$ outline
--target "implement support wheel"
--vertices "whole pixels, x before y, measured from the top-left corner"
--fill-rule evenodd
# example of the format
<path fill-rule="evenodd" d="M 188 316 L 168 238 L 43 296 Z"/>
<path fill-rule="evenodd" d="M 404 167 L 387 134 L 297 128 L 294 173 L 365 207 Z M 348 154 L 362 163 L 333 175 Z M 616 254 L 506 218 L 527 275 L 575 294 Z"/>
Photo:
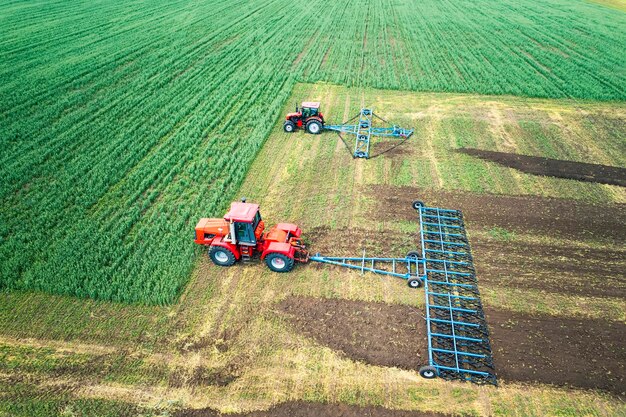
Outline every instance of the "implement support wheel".
<path fill-rule="evenodd" d="M 424 203 L 422 201 L 416 200 L 412 202 L 412 208 L 416 210 L 419 210 L 419 208 L 424 207 Z"/>
<path fill-rule="evenodd" d="M 417 259 L 419 259 L 421 254 L 417 251 L 411 251 L 407 253 L 406 258 Z"/>
<path fill-rule="evenodd" d="M 411 288 L 415 288 L 413 289 L 420 288 L 422 285 L 422 281 L 418 278 L 411 278 L 407 280 L 407 285 Z"/>
<path fill-rule="evenodd" d="M 432 379 L 436 377 L 437 377 L 437 370 L 435 367 L 429 366 L 424 366 L 419 369 L 419 373 L 423 378 L 428 379 Z"/>

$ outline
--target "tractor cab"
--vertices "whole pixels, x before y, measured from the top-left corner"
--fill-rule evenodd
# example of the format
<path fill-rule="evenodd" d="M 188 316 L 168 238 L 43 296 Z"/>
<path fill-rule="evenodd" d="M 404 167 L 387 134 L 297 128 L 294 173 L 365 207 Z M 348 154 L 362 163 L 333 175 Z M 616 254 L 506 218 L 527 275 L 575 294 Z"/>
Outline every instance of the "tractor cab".
<path fill-rule="evenodd" d="M 301 112 L 303 120 L 304 119 L 315 116 L 319 115 L 320 102 L 303 102 Z"/>
<path fill-rule="evenodd" d="M 229 223 L 229 234 L 225 237 L 225 241 L 235 244 L 251 246 L 256 246 L 264 230 L 264 226 L 259 209 L 259 205 L 245 202 L 235 202 L 231 204 L 230 211 L 224 216 L 224 220 Z"/>
<path fill-rule="evenodd" d="M 320 102 L 303 102 L 300 109 L 296 104 L 296 111 L 293 113 L 288 113 L 284 125 L 284 131 L 288 133 L 294 132 L 296 129 L 303 128 L 309 133 L 314 134 L 318 134 L 322 131 L 324 123 L 323 115 L 320 111 Z"/>
<path fill-rule="evenodd" d="M 261 217 L 258 204 L 242 202 L 233 202 L 229 211 L 222 219 L 201 218 L 196 226 L 195 231 L 195 243 L 200 244 L 211 244 L 215 238 L 221 238 L 222 241 L 230 243 L 250 246 L 256 246 L 264 230 L 264 224 Z"/>

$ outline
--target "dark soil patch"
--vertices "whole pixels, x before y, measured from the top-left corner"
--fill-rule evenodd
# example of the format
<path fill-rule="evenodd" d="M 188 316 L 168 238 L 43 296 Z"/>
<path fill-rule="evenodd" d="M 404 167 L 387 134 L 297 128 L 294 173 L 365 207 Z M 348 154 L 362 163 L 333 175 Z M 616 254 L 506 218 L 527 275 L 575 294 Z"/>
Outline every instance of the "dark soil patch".
<path fill-rule="evenodd" d="M 392 410 L 377 406 L 364 407 L 342 404 L 331 404 L 313 403 L 301 401 L 281 403 L 266 411 L 255 411 L 247 413 L 229 414 L 222 414 L 215 410 L 210 409 L 182 410 L 175 414 L 176 417 L 289 417 L 394 417 L 445 417 L 445 414 L 430 412 L 407 411 L 401 410 Z"/>
<path fill-rule="evenodd" d="M 499 378 L 506 381 L 538 382 L 560 386 L 570 386 L 587 389 L 598 389 L 622 396 L 626 395 L 626 330 L 626 324 L 609 320 L 567 318 L 543 315 L 530 315 L 487 308 L 486 313 L 491 332 L 491 340 L 496 370 Z M 426 346 L 425 327 L 420 311 L 410 307 L 332 299 L 290 298 L 279 304 L 280 310 L 287 313 L 297 328 L 322 344 L 343 352 L 351 358 L 382 366 L 394 366 L 407 369 L 417 369 L 425 360 Z"/>
<path fill-rule="evenodd" d="M 625 241 L 626 213 L 626 204 L 615 204 L 593 205 L 566 199 L 546 198 L 531 196 L 507 196 L 473 193 L 458 191 L 452 192 L 412 187 L 395 187 L 386 185 L 368 186 L 368 190 L 378 201 L 377 207 L 373 208 L 372 215 L 383 221 L 398 220 L 418 221 L 416 212 L 411 206 L 411 200 L 421 200 L 430 206 L 461 210 L 470 229 L 501 227 L 509 231 L 527 232 L 578 239 L 608 240 L 621 243 Z"/>
<path fill-rule="evenodd" d="M 376 365 L 416 370 L 427 362 L 427 352 L 424 320 L 420 311 L 414 307 L 372 302 L 368 302 L 339 299 L 323 299 L 304 297 L 290 297 L 278 304 L 278 309 L 286 314 L 297 329 L 321 344 L 342 352 L 350 358 Z"/>
<path fill-rule="evenodd" d="M 372 142 L 372 148 L 370 154 L 370 159 L 383 155 L 387 157 L 405 156 L 413 153 L 413 147 L 405 145 L 406 140 L 399 139 L 394 141 L 392 140 L 388 141 Z"/>
<path fill-rule="evenodd" d="M 502 380 L 513 381 L 541 382 L 555 385 L 604 390 L 622 397 L 626 394 L 626 324 L 608 320 L 588 319 L 576 319 L 542 315 L 535 316 L 499 310 L 487 309 L 486 314 L 490 327 L 492 347 L 497 374 Z"/>
<path fill-rule="evenodd" d="M 504 166 L 513 168 L 530 174 L 562 178 L 573 179 L 581 181 L 615 185 L 626 187 L 626 170 L 625 168 L 555 159 L 492 151 L 466 148 L 462 149 L 458 149 L 458 152 L 476 157 L 485 160 L 497 163 Z"/>
<path fill-rule="evenodd" d="M 557 245 L 538 244 L 530 245 L 515 241 L 481 240 L 476 239 L 472 243 L 474 257 L 481 284 L 520 288 L 530 288 L 562 293 L 606 297 L 626 297 L 626 251 L 603 249 L 589 249 Z"/>

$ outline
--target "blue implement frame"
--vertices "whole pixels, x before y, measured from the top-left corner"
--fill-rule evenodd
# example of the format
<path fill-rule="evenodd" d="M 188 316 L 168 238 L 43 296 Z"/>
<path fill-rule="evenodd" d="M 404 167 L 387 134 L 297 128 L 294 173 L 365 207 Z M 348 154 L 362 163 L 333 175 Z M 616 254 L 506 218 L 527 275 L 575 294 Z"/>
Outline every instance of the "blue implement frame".
<path fill-rule="evenodd" d="M 421 253 L 412 252 L 404 258 L 365 257 L 365 250 L 361 257 L 329 257 L 318 254 L 310 257 L 311 261 L 319 262 L 358 270 L 362 273 L 369 272 L 405 279 L 411 288 L 424 287 L 426 321 L 428 345 L 428 365 L 421 368 L 419 373 L 428 378 L 438 376 L 444 379 L 468 381 L 473 383 L 497 385 L 488 328 L 482 306 L 469 242 L 466 235 L 463 217 L 460 211 L 425 206 L 416 200 L 412 207 L 417 210 L 420 225 Z"/>
<path fill-rule="evenodd" d="M 365 250 L 362 257 L 332 257 L 322 256 L 318 253 L 308 259 L 312 261 L 334 265 L 356 270 L 361 271 L 361 273 L 368 272 L 400 278 L 406 280 L 419 279 L 419 287 L 421 287 L 425 278 L 425 264 L 423 260 L 413 257 L 397 258 L 365 257 Z"/>
<path fill-rule="evenodd" d="M 424 283 L 429 366 L 442 378 L 468 381 L 479 384 L 497 385 L 489 337 L 489 333 L 482 306 L 469 243 L 465 231 L 462 213 L 458 211 L 425 206 L 419 202 L 414 204 L 419 216 L 422 251 L 426 277 Z"/>
<path fill-rule="evenodd" d="M 332 130 L 341 133 L 356 134 L 356 139 L 353 157 L 358 158 L 369 158 L 370 154 L 370 140 L 372 135 L 388 137 L 408 138 L 412 135 L 414 131 L 409 129 L 401 128 L 397 126 L 389 127 L 373 127 L 373 118 L 375 117 L 386 122 L 375 114 L 372 109 L 362 108 L 357 116 L 351 120 L 359 119 L 357 124 L 350 124 L 332 125 L 325 125 L 323 129 Z"/>

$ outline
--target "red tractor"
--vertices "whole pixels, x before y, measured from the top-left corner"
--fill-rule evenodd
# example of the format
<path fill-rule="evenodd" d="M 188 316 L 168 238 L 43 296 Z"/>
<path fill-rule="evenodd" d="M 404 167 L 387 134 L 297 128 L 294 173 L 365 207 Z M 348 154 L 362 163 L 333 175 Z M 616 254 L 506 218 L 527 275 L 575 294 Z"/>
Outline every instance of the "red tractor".
<path fill-rule="evenodd" d="M 322 114 L 319 110 L 320 106 L 320 102 L 303 102 L 300 110 L 296 104 L 296 112 L 287 114 L 283 127 L 285 132 L 290 133 L 299 128 L 304 128 L 308 133 L 315 134 L 320 134 L 324 126 L 324 119 Z"/>
<path fill-rule="evenodd" d="M 195 228 L 195 243 L 208 247 L 208 254 L 211 260 L 217 265 L 226 267 L 233 265 L 237 260 L 250 261 L 255 254 L 260 254 L 260 258 L 265 261 L 270 270 L 277 272 L 288 272 L 292 270 L 295 262 L 308 262 L 309 258 L 308 252 L 300 239 L 302 231 L 297 225 L 288 223 L 279 223 L 267 232 L 257 204 L 247 203 L 243 198 L 241 202 L 233 202 L 229 212 L 221 219 L 201 218 Z"/>

